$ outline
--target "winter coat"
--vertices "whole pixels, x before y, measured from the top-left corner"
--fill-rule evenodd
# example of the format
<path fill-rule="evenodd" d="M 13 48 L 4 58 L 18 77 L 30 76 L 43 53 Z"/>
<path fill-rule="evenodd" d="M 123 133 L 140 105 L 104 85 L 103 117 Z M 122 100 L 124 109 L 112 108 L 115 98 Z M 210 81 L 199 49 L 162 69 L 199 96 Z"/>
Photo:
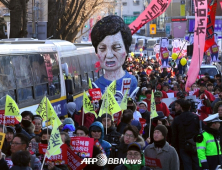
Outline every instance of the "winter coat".
<path fill-rule="evenodd" d="M 195 114 L 191 112 L 182 112 L 180 115 L 175 117 L 173 121 L 171 126 L 172 128 L 172 146 L 176 148 L 177 150 L 180 148 L 184 148 L 185 142 L 185 140 L 193 138 L 194 136 L 198 134 L 199 130 L 199 117 Z"/>
<path fill-rule="evenodd" d="M 112 149 L 110 156 L 112 158 L 126 158 L 127 154 L 127 150 L 128 144 L 125 144 L 124 141 L 124 136 L 122 135 L 120 139 L 120 145 L 116 146 L 117 147 L 117 151 L 114 150 L 116 149 Z M 142 149 L 145 145 L 145 143 L 142 137 L 141 138 L 140 134 L 135 142 L 139 143 Z M 117 165 L 110 165 L 110 167 L 109 165 L 110 169 L 114 169 Z"/>
<path fill-rule="evenodd" d="M 144 113 L 141 113 L 143 119 L 145 119 L 147 124 L 149 124 L 150 120 L 150 112 L 146 110 Z"/>
<path fill-rule="evenodd" d="M 90 127 L 89 128 L 89 136 L 92 137 L 91 134 L 91 127 L 94 126 L 98 126 L 101 130 L 102 131 L 101 136 L 99 140 L 99 142 L 101 145 L 106 154 L 107 158 L 108 157 L 110 156 L 110 152 L 111 144 L 108 142 L 102 139 L 104 139 L 104 130 L 103 126 L 101 122 L 95 121 L 97 122 L 92 123 Z"/>
<path fill-rule="evenodd" d="M 31 123 L 29 127 L 25 128 L 23 126 L 21 133 L 28 137 L 30 139 L 34 137 L 35 136 L 34 129 L 35 131 L 35 127 L 33 123 Z"/>
<path fill-rule="evenodd" d="M 160 170 L 179 170 L 179 160 L 178 155 L 175 149 L 176 148 L 171 147 L 167 141 L 166 144 L 162 147 L 164 148 L 156 148 L 153 143 L 147 146 L 144 152 L 146 158 L 147 157 L 155 159 L 159 159 L 161 163 L 162 168 L 153 168 L 151 169 Z"/>
<path fill-rule="evenodd" d="M 118 133 L 123 134 L 124 132 L 125 127 L 129 124 L 127 124 L 121 121 L 117 127 L 117 132 L 120 132 Z"/>
<path fill-rule="evenodd" d="M 116 131 L 116 127 L 112 126 L 111 127 L 107 129 L 107 133 L 106 135 L 106 130 L 104 127 L 104 134 L 105 132 L 104 136 L 104 140 L 110 143 L 110 144 L 114 143 L 119 144 L 120 143 L 119 140 L 121 136 L 121 134 Z"/>
<path fill-rule="evenodd" d="M 12 166 L 14 167 L 10 168 L 10 170 L 32 170 L 32 168 L 28 167 L 24 167 L 16 166 Z"/>

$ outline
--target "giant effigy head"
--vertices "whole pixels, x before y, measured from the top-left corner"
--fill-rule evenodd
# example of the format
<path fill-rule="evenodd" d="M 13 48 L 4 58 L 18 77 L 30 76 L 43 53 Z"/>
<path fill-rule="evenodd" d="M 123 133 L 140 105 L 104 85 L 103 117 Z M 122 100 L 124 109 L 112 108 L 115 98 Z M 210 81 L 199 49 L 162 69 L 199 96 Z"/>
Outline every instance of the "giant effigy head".
<path fill-rule="evenodd" d="M 105 17 L 98 21 L 93 28 L 91 34 L 92 45 L 94 46 L 96 54 L 97 54 L 100 64 L 101 67 L 106 70 L 112 71 L 119 69 L 124 63 L 129 52 L 129 48 L 131 44 L 132 40 L 131 30 L 129 28 L 124 22 L 122 18 L 118 16 L 112 15 Z"/>

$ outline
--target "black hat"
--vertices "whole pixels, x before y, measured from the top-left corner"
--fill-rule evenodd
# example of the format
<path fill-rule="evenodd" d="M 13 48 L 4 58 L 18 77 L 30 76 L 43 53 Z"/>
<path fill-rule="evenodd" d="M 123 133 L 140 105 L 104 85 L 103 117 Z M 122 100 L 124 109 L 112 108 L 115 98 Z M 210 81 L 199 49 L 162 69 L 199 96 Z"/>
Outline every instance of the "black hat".
<path fill-rule="evenodd" d="M 107 114 L 103 114 L 101 117 L 101 121 L 103 118 L 107 118 L 105 117 L 108 116 L 106 117 L 112 120 L 112 116 L 111 115 L 106 113 Z"/>
<path fill-rule="evenodd" d="M 7 132 L 11 132 L 11 133 L 15 134 L 16 132 L 14 128 L 10 126 L 6 126 Z"/>
<path fill-rule="evenodd" d="M 130 143 L 127 148 L 127 151 L 132 150 L 133 150 L 137 151 L 141 153 L 142 151 L 142 149 L 139 143 L 135 142 L 131 143 Z"/>
<path fill-rule="evenodd" d="M 167 134 L 168 132 L 167 128 L 163 125 L 157 125 L 154 130 L 155 132 L 155 130 L 159 130 L 161 132 L 165 139 L 166 139 Z"/>
<path fill-rule="evenodd" d="M 98 126 L 92 126 L 90 129 L 90 131 L 101 131 L 102 132 L 101 128 Z"/>

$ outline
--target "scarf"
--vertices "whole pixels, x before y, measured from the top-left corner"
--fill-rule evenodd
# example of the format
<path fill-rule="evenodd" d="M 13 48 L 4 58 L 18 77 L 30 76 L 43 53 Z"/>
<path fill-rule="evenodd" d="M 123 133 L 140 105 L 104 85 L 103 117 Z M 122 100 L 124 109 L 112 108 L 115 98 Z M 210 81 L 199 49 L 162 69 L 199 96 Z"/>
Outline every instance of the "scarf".
<path fill-rule="evenodd" d="M 154 146 L 157 148 L 163 148 L 166 142 L 165 138 L 162 140 L 158 141 L 154 141 Z"/>
<path fill-rule="evenodd" d="M 141 164 L 126 164 L 125 162 L 124 166 L 128 169 L 126 170 L 138 170 L 145 166 L 145 158 L 143 154 L 141 154 L 141 162 L 142 160 Z"/>

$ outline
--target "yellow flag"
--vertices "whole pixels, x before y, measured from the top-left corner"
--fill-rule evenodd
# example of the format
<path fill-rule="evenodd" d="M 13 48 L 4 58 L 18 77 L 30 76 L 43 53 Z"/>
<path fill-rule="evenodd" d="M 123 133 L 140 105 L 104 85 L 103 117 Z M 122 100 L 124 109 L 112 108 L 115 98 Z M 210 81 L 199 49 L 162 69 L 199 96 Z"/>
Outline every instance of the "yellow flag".
<path fill-rule="evenodd" d="M 23 117 L 19 114 L 20 115 L 14 117 L 18 120 L 17 121 L 21 122 L 22 118 Z"/>
<path fill-rule="evenodd" d="M 84 113 L 90 113 L 94 114 L 96 118 L 98 117 L 94 110 L 93 106 L 90 100 L 84 90 L 83 97 L 83 107 Z"/>
<path fill-rule="evenodd" d="M 0 149 L 2 149 L 5 137 L 5 133 L 1 133 L 0 131 Z"/>
<path fill-rule="evenodd" d="M 126 91 L 122 100 L 120 106 L 122 110 L 126 110 L 127 108 L 127 101 L 128 91 L 130 89 L 127 89 L 127 91 Z"/>
<path fill-rule="evenodd" d="M 36 113 L 42 117 L 43 121 L 46 121 L 47 119 L 46 103 L 46 96 L 44 96 L 44 97 L 41 101 L 36 111 Z M 48 112 L 48 116 L 49 118 L 49 114 Z"/>
<path fill-rule="evenodd" d="M 88 78 L 89 80 L 89 89 L 92 89 L 92 85 L 91 80 L 92 79 Z"/>
<path fill-rule="evenodd" d="M 152 90 L 151 101 L 151 108 L 150 106 L 151 112 L 151 116 L 150 114 L 151 119 L 152 119 L 158 116 L 158 115 L 156 111 L 156 106 L 154 96 L 154 94 Z"/>
<path fill-rule="evenodd" d="M 108 91 L 109 89 L 110 93 L 111 91 L 114 96 L 116 93 L 116 80 L 114 81 L 108 86 Z"/>
<path fill-rule="evenodd" d="M 60 126 L 62 123 L 58 117 L 53 107 L 48 99 L 49 98 L 45 98 L 47 99 L 47 108 L 49 117 L 48 118 L 52 126 L 54 126 L 55 121 L 56 121 L 58 126 Z"/>
<path fill-rule="evenodd" d="M 5 110 L 5 116 L 18 116 L 19 118 L 20 113 L 19 109 L 15 101 L 8 95 L 6 95 L 6 99 Z"/>
<path fill-rule="evenodd" d="M 108 89 L 107 90 L 107 97 L 104 99 L 103 100 L 102 107 L 100 109 L 99 116 L 101 116 L 103 114 L 107 113 L 112 115 L 120 111 L 121 111 L 121 109 L 116 100 L 112 92 Z"/>
<path fill-rule="evenodd" d="M 49 159 L 52 155 L 56 155 L 61 154 L 60 146 L 63 144 L 59 130 L 59 126 L 58 126 L 56 121 L 55 120 L 52 132 L 50 138 L 48 145 L 47 152 L 46 150 L 46 155 Z"/>

